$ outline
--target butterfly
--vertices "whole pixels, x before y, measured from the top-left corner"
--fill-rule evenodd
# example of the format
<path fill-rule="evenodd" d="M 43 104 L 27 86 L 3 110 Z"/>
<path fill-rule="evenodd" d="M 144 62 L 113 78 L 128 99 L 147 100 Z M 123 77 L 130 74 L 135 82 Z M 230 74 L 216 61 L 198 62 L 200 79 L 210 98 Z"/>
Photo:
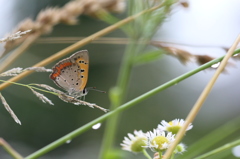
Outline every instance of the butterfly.
<path fill-rule="evenodd" d="M 53 80 L 56 85 L 63 89 L 67 91 L 69 95 L 70 95 L 77 98 L 80 97 L 87 95 L 89 89 L 85 88 L 88 80 L 89 64 L 89 55 L 87 50 L 83 50 L 75 53 L 69 57 L 62 60 L 55 64 L 52 69 L 52 73 L 50 74 L 50 78 Z"/>

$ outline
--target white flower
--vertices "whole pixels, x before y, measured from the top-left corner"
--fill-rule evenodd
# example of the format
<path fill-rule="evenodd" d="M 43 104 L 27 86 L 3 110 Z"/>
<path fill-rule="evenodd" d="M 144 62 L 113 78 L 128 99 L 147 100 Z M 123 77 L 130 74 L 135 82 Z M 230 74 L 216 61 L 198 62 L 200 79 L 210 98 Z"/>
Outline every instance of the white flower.
<path fill-rule="evenodd" d="M 123 150 L 126 150 L 132 152 L 142 152 L 145 148 L 142 146 L 146 146 L 147 139 L 146 134 L 141 131 L 143 130 L 137 131 L 135 129 L 134 134 L 134 135 L 130 133 L 128 133 L 128 137 L 124 137 L 123 143 L 119 144 L 121 145 Z"/>
<path fill-rule="evenodd" d="M 153 132 L 147 132 L 148 141 L 147 144 L 146 148 L 147 147 L 151 148 L 152 151 L 157 152 L 166 150 L 172 143 L 175 139 L 174 136 L 175 136 L 174 134 L 173 136 L 171 132 L 166 134 L 165 132 L 160 130 L 154 129 L 153 128 Z"/>
<path fill-rule="evenodd" d="M 166 131 L 171 132 L 174 134 L 176 134 L 183 125 L 185 122 L 183 119 L 176 119 L 174 120 L 173 120 L 169 122 L 167 122 L 164 120 L 161 121 L 161 124 L 158 125 L 158 129 L 162 131 Z M 192 129 L 193 125 L 190 123 L 187 129 L 188 130 Z"/>
<path fill-rule="evenodd" d="M 174 151 L 175 154 L 181 154 L 186 151 L 186 146 L 182 143 L 181 143 L 177 145 Z"/>

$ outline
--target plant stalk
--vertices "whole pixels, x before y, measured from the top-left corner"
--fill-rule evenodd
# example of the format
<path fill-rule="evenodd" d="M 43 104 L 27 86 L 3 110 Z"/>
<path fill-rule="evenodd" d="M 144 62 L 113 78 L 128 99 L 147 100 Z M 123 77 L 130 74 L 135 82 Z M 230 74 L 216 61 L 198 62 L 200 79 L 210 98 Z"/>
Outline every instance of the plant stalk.
<path fill-rule="evenodd" d="M 2 146 L 13 158 L 18 159 L 23 159 L 23 157 L 16 151 L 2 138 L 0 138 L 0 146 Z"/>

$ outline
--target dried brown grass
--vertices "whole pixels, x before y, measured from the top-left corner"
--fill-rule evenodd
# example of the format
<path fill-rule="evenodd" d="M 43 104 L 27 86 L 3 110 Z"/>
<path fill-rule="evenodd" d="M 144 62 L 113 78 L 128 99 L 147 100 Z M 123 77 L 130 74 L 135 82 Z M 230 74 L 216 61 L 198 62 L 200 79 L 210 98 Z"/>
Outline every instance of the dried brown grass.
<path fill-rule="evenodd" d="M 62 8 L 56 7 L 50 7 L 43 10 L 37 15 L 36 20 L 31 20 L 33 19 L 28 18 L 19 23 L 17 27 L 13 30 L 14 33 L 19 31 L 32 30 L 31 33 L 28 34 L 22 38 L 12 41 L 8 41 L 4 46 L 5 49 L 3 53 L 4 54 L 6 53 L 14 47 L 20 44 L 24 41 L 31 36 L 35 36 L 34 37 L 32 41 L 29 45 L 35 41 L 41 35 L 50 33 L 53 29 L 54 26 L 60 23 L 63 23 L 68 25 L 72 25 L 77 24 L 78 20 L 77 17 L 83 14 L 92 16 L 96 17 L 99 11 L 104 10 L 104 11 L 113 12 L 121 12 L 124 10 L 125 6 L 124 0 L 73 0 L 64 5 Z"/>

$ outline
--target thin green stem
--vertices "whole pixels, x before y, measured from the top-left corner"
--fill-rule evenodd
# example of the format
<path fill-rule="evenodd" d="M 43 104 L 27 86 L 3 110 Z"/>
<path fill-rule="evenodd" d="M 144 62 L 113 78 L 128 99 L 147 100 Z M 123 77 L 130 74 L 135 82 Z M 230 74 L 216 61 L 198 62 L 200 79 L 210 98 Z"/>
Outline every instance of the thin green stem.
<path fill-rule="evenodd" d="M 162 159 L 163 155 L 162 157 L 162 151 L 160 151 L 158 152 L 159 156 L 159 159 Z"/>
<path fill-rule="evenodd" d="M 35 87 L 29 85 L 35 85 L 33 84 L 23 84 L 15 82 L 8 81 L 2 80 L 0 80 L 0 82 L 9 83 L 17 85 L 26 87 L 38 90 L 44 92 L 49 93 L 55 95 L 59 95 L 57 93 L 46 90 L 45 90 Z"/>
<path fill-rule="evenodd" d="M 193 159 L 204 159 L 213 155 L 229 149 L 238 145 L 240 145 L 240 139 L 238 139 L 238 140 L 224 145 L 216 149 L 202 155 L 195 158 Z"/>
<path fill-rule="evenodd" d="M 10 83 L 21 86 L 28 87 L 26 84 L 24 84 L 13 82 L 2 80 L 0 80 L 0 82 L 9 83 Z"/>
<path fill-rule="evenodd" d="M 144 155 L 147 159 L 152 159 L 152 157 L 147 153 L 146 149 L 142 149 L 144 150 L 142 151 Z"/>
<path fill-rule="evenodd" d="M 0 146 L 2 146 L 13 158 L 18 159 L 23 159 L 23 157 L 16 151 L 2 138 L 0 138 Z"/>
<path fill-rule="evenodd" d="M 64 136 L 48 145 L 37 151 L 25 158 L 26 159 L 33 159 L 39 157 L 56 148 L 61 145 L 65 144 L 67 141 L 71 140 L 86 131 L 90 129 L 94 125 L 98 123 L 102 122 L 112 116 L 124 111 L 125 110 L 149 98 L 165 89 L 170 87 L 197 73 L 205 69 L 210 67 L 214 64 L 221 61 L 224 57 L 225 56 L 218 58 L 207 63 L 201 66 L 196 69 L 182 75 L 160 86 L 155 88 L 144 94 L 126 103 L 112 111 L 106 114 L 105 114 L 98 118 L 90 122 L 70 133 Z M 240 49 L 239 49 L 235 51 L 235 54 L 240 53 Z"/>

